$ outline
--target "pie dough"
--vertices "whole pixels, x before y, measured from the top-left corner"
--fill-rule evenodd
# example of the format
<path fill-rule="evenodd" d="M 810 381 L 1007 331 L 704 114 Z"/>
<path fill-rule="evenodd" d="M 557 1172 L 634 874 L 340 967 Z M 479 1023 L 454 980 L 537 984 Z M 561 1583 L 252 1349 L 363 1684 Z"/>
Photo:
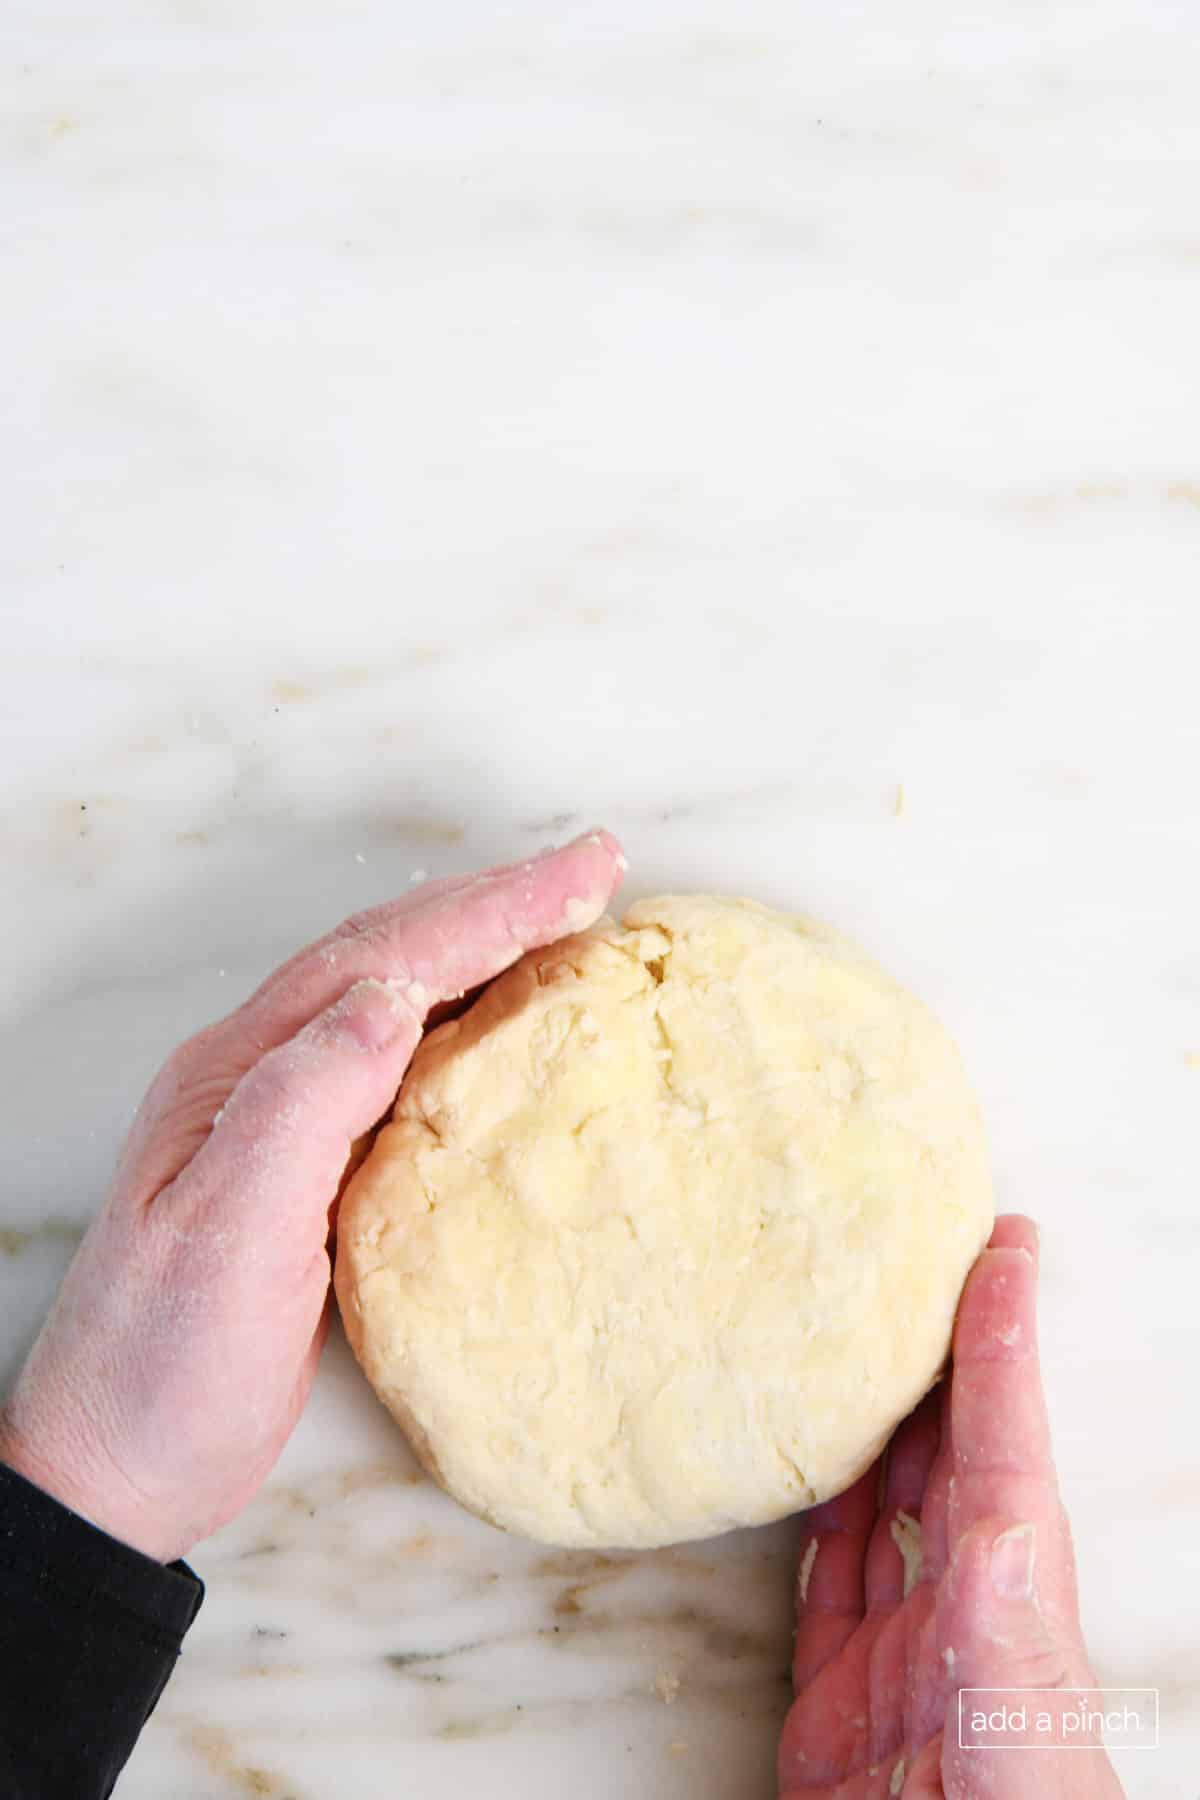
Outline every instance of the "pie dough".
<path fill-rule="evenodd" d="M 348 1188 L 340 1210 L 335 1285 L 348 1337 L 365 1371 L 431 1474 L 466 1507 L 505 1529 L 560 1546 L 648 1547 L 770 1521 L 841 1491 L 863 1471 L 943 1368 L 962 1282 L 992 1229 L 992 1201 L 984 1131 L 955 1046 L 927 1010 L 838 933 L 743 900 L 681 895 L 638 902 L 626 915 L 524 956 L 460 1017 L 429 1032 L 416 1053 L 389 1122 Z"/>

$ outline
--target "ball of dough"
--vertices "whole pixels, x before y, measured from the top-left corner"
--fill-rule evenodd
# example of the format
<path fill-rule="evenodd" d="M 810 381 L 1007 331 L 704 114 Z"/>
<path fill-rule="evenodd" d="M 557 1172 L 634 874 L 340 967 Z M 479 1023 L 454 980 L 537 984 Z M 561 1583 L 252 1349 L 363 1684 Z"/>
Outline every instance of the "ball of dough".
<path fill-rule="evenodd" d="M 689 896 L 640 901 L 626 915 L 529 954 L 492 984 L 466 1014 L 431 1031 L 419 1047 L 388 1124 L 345 1194 L 340 1213 L 335 1284 L 349 1339 L 366 1373 L 430 1472 L 465 1506 L 503 1528 L 559 1546 L 655 1546 L 773 1520 L 843 1490 L 864 1470 L 943 1367 L 962 1281 L 992 1229 L 991 1191 L 982 1122 L 952 1041 L 925 1008 L 835 932 L 743 900 Z"/>

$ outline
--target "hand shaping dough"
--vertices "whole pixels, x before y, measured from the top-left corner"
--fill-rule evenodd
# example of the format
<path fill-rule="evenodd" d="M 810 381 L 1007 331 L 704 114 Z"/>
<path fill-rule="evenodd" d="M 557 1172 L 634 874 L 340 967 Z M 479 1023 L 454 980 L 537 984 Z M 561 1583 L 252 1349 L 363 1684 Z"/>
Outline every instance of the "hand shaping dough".
<path fill-rule="evenodd" d="M 431 1473 L 467 1507 L 504 1528 L 560 1546 L 652 1546 L 773 1520 L 843 1490 L 869 1465 L 896 1424 L 934 1382 L 947 1354 L 960 1286 L 992 1227 L 991 1189 L 981 1121 L 953 1043 L 927 1011 L 838 934 L 746 901 L 689 896 L 638 902 L 620 927 L 607 922 L 527 956 L 494 982 L 465 1015 L 430 1032 L 417 1052 L 389 1123 L 343 1197 L 335 1284 L 349 1339 L 365 1371 Z"/>

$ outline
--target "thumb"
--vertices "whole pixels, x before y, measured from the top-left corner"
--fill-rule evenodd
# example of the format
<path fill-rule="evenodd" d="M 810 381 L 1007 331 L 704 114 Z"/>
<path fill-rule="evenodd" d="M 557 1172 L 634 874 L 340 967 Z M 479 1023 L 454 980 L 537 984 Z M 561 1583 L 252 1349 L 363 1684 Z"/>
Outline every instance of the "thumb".
<path fill-rule="evenodd" d="M 154 1200 L 154 1212 L 188 1217 L 225 1243 L 254 1240 L 256 1264 L 267 1245 L 304 1266 L 324 1252 L 328 1209 L 346 1164 L 352 1140 L 369 1130 L 392 1101 L 422 1030 L 422 1017 L 401 987 L 367 978 L 356 983 L 286 1043 L 267 1053 L 239 1082 L 189 1166 Z"/>
<path fill-rule="evenodd" d="M 957 1686 L 1050 1686 L 1063 1681 L 1069 1664 L 1065 1651 L 1048 1628 L 1039 1599 L 1039 1527 L 1034 1521 L 1007 1523 L 1000 1519 L 983 1519 L 966 1532 L 957 1544 L 939 1596 L 937 1630 L 944 1658 Z"/>
<path fill-rule="evenodd" d="M 990 1519 L 979 1520 L 958 1541 L 939 1594 L 936 1625 L 938 1646 L 950 1678 L 942 1748 L 942 1775 L 945 1793 L 974 1792 L 985 1771 L 988 1800 L 1029 1800 L 1030 1793 L 1109 1791 L 1054 1785 L 1060 1775 L 1077 1781 L 1080 1771 L 1075 1752 L 1091 1748 L 1102 1759 L 1103 1747 L 1085 1736 L 1070 1737 L 1071 1750 L 1064 1749 L 1063 1719 L 1076 1697 L 1072 1692 L 1093 1682 L 1079 1645 L 1063 1639 L 1041 1608 L 1039 1556 L 1044 1541 L 1050 1554 L 1054 1535 L 1045 1521 Z M 1033 1758 L 1006 1754 L 1024 1748 Z M 971 1689 L 991 1690 L 974 1696 Z"/>

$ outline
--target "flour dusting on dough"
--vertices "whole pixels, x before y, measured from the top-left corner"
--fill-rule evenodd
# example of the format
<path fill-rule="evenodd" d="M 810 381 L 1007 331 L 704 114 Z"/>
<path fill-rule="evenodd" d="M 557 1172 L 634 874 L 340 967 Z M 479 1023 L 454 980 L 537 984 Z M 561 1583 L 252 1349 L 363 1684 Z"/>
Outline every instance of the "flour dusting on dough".
<path fill-rule="evenodd" d="M 498 1526 L 556 1546 L 640 1548 L 681 1542 L 789 1516 L 851 1486 L 944 1365 L 961 1284 L 992 1229 L 991 1187 L 982 1123 L 955 1047 L 935 1018 L 851 943 L 826 926 L 745 901 L 690 894 L 638 901 L 619 924 L 595 918 L 599 897 L 557 900 L 564 940 L 531 951 L 486 987 L 464 1014 L 423 1034 L 388 1123 L 348 1185 L 340 1210 L 334 1279 L 350 1345 L 429 1472 L 465 1506 Z M 919 1526 L 900 1517 L 908 1591 L 920 1560 Z M 797 1574 L 802 1589 L 812 1582 L 814 1543 Z"/>

